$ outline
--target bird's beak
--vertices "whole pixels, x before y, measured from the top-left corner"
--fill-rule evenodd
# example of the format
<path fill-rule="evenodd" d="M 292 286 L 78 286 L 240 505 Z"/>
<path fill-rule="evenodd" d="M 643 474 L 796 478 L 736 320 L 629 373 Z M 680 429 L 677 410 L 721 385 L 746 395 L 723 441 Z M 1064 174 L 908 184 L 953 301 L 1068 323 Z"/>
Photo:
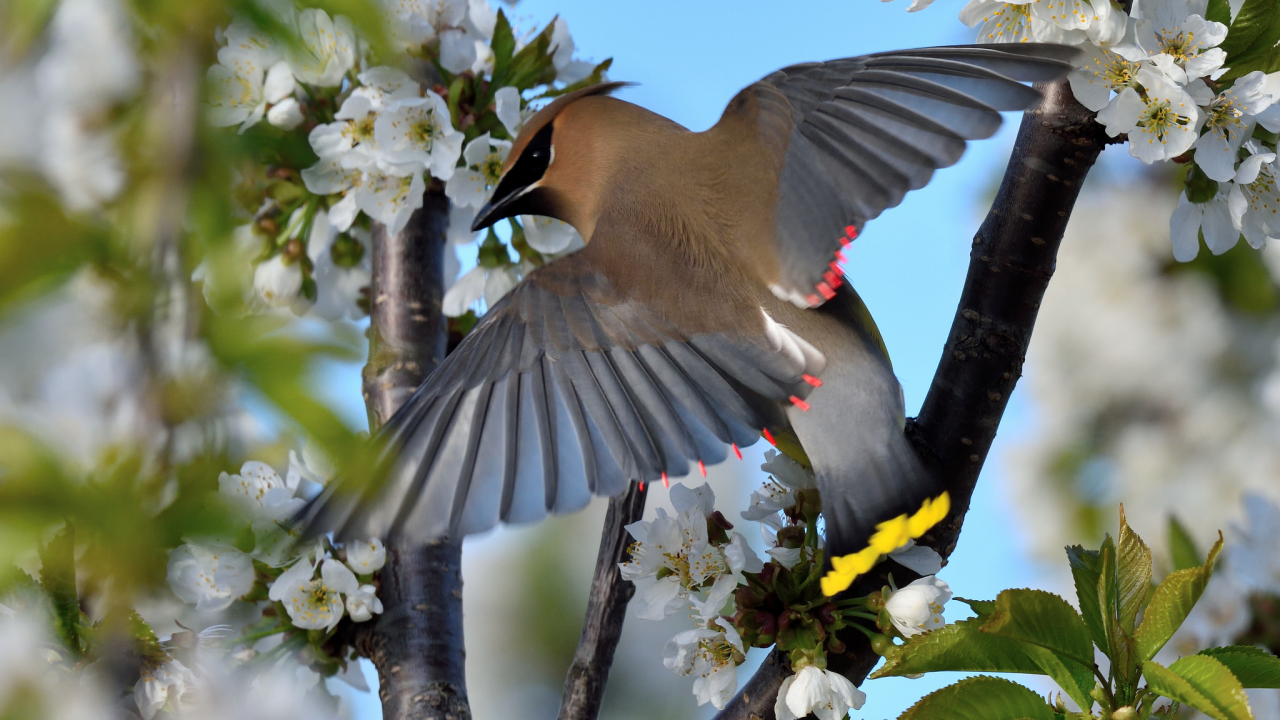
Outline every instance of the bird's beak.
<path fill-rule="evenodd" d="M 475 232 L 488 227 L 502 219 L 516 213 L 509 213 L 503 212 L 509 207 L 513 201 L 521 196 L 523 192 L 516 192 L 500 197 L 495 193 L 494 197 L 479 210 L 471 226 L 471 231 Z"/>

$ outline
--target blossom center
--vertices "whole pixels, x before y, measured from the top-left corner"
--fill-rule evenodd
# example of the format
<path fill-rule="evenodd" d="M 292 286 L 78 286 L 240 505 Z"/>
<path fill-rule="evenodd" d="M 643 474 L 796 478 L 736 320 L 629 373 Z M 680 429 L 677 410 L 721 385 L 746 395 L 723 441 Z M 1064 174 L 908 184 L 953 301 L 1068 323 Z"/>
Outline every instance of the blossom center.
<path fill-rule="evenodd" d="M 1148 104 L 1146 111 L 1137 124 L 1140 127 L 1153 134 L 1163 142 L 1167 134 L 1171 131 L 1189 125 L 1191 120 L 1173 110 L 1169 101 L 1165 100 L 1156 100 Z"/>
<path fill-rule="evenodd" d="M 1198 54 L 1194 38 L 1194 33 L 1177 30 L 1164 30 L 1156 34 L 1159 45 L 1164 53 L 1173 57 L 1178 63 L 1184 63 Z"/>

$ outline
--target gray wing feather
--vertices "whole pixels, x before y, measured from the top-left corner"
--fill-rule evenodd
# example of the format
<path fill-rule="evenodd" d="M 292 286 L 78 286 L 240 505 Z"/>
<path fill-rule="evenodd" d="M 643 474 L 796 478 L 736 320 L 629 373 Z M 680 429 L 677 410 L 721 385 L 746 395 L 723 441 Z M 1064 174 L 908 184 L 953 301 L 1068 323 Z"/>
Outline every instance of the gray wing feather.
<path fill-rule="evenodd" d="M 991 137 L 1001 124 L 1000 111 L 1025 109 L 1039 101 L 1039 92 L 1021 83 L 1055 80 L 1069 72 L 1080 51 L 1065 46 L 1030 44 L 1014 46 L 960 46 L 901 51 L 792 66 L 771 74 L 744 92 L 756 92 L 763 136 L 778 133 L 780 119 L 789 127 L 775 216 L 775 228 L 780 260 L 779 292 L 802 305 L 818 305 L 831 293 L 830 262 L 843 243 L 846 226 L 858 228 L 899 203 L 907 192 L 925 186 L 935 170 L 954 164 L 963 153 L 965 141 Z"/>
<path fill-rule="evenodd" d="M 581 282 L 590 292 L 553 292 L 532 282 L 536 271 L 493 308 L 379 433 L 381 482 L 368 485 L 357 497 L 328 487 L 302 518 L 312 532 L 334 531 L 341 537 L 408 537 L 417 541 L 482 532 L 501 522 L 528 522 L 581 508 L 594 495 L 616 495 L 633 482 L 687 474 L 693 462 L 716 463 L 727 457 L 727 444 L 751 445 L 764 427 L 781 427 L 786 421 L 780 405 L 793 396 L 805 398 L 811 388 L 802 376 L 820 372 L 826 360 L 800 339 L 771 327 L 757 338 L 706 333 L 683 338 L 669 322 L 637 303 L 609 296 L 606 282 L 597 275 Z"/>

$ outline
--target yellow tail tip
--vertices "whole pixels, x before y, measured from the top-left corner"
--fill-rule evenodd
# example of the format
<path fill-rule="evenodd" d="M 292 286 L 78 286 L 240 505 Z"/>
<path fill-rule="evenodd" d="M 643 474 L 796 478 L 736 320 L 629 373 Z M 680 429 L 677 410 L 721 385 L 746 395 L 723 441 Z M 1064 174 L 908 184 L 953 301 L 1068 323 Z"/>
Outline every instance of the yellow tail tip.
<path fill-rule="evenodd" d="M 918 539 L 948 515 L 950 508 L 949 494 L 945 491 L 936 497 L 926 499 L 915 513 L 909 516 L 904 514 L 878 524 L 866 547 L 858 552 L 831 558 L 832 570 L 821 578 L 821 589 L 825 596 L 833 596 L 847 589 L 858 576 L 867 572 L 883 557 L 904 546 L 910 540 Z"/>

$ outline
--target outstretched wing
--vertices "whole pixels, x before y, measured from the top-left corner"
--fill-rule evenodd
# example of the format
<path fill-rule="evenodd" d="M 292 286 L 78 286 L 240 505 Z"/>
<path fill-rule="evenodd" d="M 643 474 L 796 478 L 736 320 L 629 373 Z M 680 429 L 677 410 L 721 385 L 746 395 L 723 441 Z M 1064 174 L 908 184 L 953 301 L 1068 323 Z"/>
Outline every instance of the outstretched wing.
<path fill-rule="evenodd" d="M 729 444 L 751 445 L 763 428 L 784 426 L 783 403 L 806 396 L 826 360 L 812 346 L 755 308 L 748 317 L 717 317 L 711 303 L 696 331 L 680 331 L 672 320 L 676 298 L 664 302 L 661 293 L 644 302 L 615 288 L 592 260 L 601 254 L 594 245 L 532 273 L 490 311 L 382 430 L 382 480 L 356 495 L 331 487 L 309 507 L 303 522 L 316 532 L 337 531 L 342 537 L 406 537 L 423 541 L 447 535 L 458 538 L 507 522 L 526 522 L 584 507 L 592 495 L 618 494 L 631 482 L 688 474 L 692 463 L 714 463 L 725 459 Z M 699 292 L 697 283 L 683 283 L 681 292 Z"/>
<path fill-rule="evenodd" d="M 1040 99 L 1039 92 L 1021 83 L 1054 80 L 1069 72 L 1079 50 L 1059 45 L 1027 44 L 941 47 L 883 53 L 783 68 L 742 91 L 725 113 L 754 115 L 762 145 L 774 153 L 779 173 L 774 223 L 777 277 L 765 278 L 776 294 L 806 308 L 830 299 L 840 273 L 832 264 L 843 245 L 855 237 L 864 224 L 900 202 L 907 192 L 925 186 L 936 169 L 952 165 L 962 156 L 966 141 L 990 137 L 1001 124 L 1000 111 L 1027 109 Z"/>

